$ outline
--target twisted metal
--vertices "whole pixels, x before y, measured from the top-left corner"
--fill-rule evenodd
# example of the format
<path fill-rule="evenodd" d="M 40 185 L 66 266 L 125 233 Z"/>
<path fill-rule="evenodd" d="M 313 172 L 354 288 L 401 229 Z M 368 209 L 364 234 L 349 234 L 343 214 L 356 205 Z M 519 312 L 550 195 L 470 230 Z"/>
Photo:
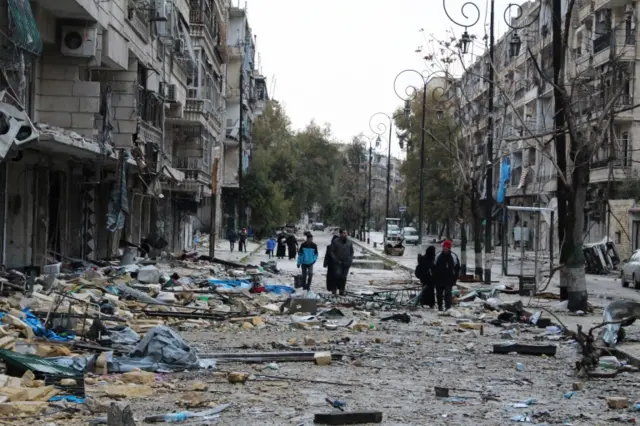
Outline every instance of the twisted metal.
<path fill-rule="evenodd" d="M 450 20 L 455 24 L 461 27 L 466 29 L 473 26 L 479 22 L 481 15 L 479 7 L 474 3 L 470 1 L 465 2 L 461 7 L 461 11 L 462 15 L 465 19 L 470 19 L 470 18 L 465 11 L 468 7 L 472 7 L 474 9 L 477 16 L 475 20 L 471 23 L 467 24 L 463 24 L 453 19 L 447 10 L 446 4 L 446 0 L 443 0 L 443 8 L 445 13 Z"/>
<path fill-rule="evenodd" d="M 509 3 L 505 9 L 504 14 L 504 20 L 507 26 L 517 32 L 517 30 L 521 30 L 533 24 L 539 18 L 541 11 L 542 7 L 540 5 L 537 9 L 537 13 L 530 21 L 525 23 L 522 25 L 512 25 L 511 20 L 515 18 L 516 21 L 522 17 L 524 13 L 524 9 L 522 5 L 519 4 Z M 516 7 L 517 13 L 516 17 L 511 16 L 511 9 Z"/>
<path fill-rule="evenodd" d="M 400 72 L 396 77 L 394 81 L 394 90 L 396 94 L 402 101 L 409 102 L 415 100 L 419 92 L 426 89 L 429 83 L 434 77 L 437 78 L 441 77 L 448 81 L 448 74 L 442 71 L 435 71 L 430 73 L 425 76 L 425 74 L 412 69 L 407 69 Z M 419 75 L 422 80 L 422 87 L 419 88 L 413 85 L 408 85 L 404 90 L 405 96 L 401 95 L 398 90 L 398 80 L 404 73 L 414 73 Z M 454 94 L 450 93 L 448 98 L 442 100 L 442 96 L 447 93 L 447 88 L 440 85 L 433 88 L 431 95 L 433 100 L 442 103 L 452 99 Z M 443 75 L 437 75 L 435 74 L 442 74 Z"/>
<path fill-rule="evenodd" d="M 392 124 L 392 117 L 387 114 L 383 112 L 375 112 L 370 118 L 369 123 L 369 127 L 372 132 L 379 136 L 383 136 L 389 129 Z M 377 117 L 380 116 L 380 121 L 377 122 L 377 125 L 373 126 L 374 120 Z M 385 117 L 388 121 L 388 126 L 381 117 Z"/>

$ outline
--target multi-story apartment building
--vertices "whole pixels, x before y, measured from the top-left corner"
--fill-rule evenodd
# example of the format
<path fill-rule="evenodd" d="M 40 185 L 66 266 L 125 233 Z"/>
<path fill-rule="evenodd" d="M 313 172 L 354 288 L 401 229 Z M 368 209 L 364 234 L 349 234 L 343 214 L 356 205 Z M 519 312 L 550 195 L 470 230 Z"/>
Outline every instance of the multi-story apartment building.
<path fill-rule="evenodd" d="M 579 0 L 573 10 L 565 74 L 573 102 L 572 110 L 583 123 L 585 117 L 595 117 L 616 89 L 616 82 L 623 71 L 631 77 L 623 81 L 622 94 L 616 101 L 617 112 L 612 122 L 608 139 L 596 152 L 591 163 L 589 196 L 585 216 L 585 241 L 599 241 L 608 236 L 619 241 L 618 233 L 633 234 L 631 229 L 619 230 L 620 224 L 606 218 L 609 213 L 621 215 L 626 224 L 628 213 L 619 211 L 619 202 L 607 203 L 606 193 L 611 201 L 616 197 L 615 186 L 635 173 L 633 135 L 640 119 L 640 111 L 624 107 L 632 105 L 636 82 L 636 23 L 639 10 L 637 4 L 629 1 L 601 0 Z M 510 163 L 511 172 L 505 191 L 505 204 L 525 206 L 554 206 L 556 186 L 555 148 L 550 136 L 553 131 L 554 100 L 552 86 L 549 82 L 553 75 L 551 28 L 551 2 L 529 1 L 523 5 L 523 13 L 514 25 L 530 24 L 517 32 L 522 42 L 518 56 L 512 56 L 510 43 L 514 34 L 513 29 L 498 40 L 495 47 L 494 148 L 493 159 L 494 194 L 500 180 L 500 166 L 505 159 Z M 479 168 L 486 159 L 487 117 L 485 113 L 488 97 L 488 51 L 477 58 L 457 82 L 456 92 L 459 98 L 458 119 L 463 123 L 462 136 L 475 151 Z M 550 217 L 543 214 L 542 238 L 546 238 Z M 519 219 L 533 224 L 534 217 L 524 212 Z M 638 248 L 639 241 L 631 245 Z M 513 220 L 506 227 L 513 227 Z"/>
<path fill-rule="evenodd" d="M 0 20 L 3 48 L 0 78 L 0 112 L 10 129 L 0 137 L 0 264 L 9 267 L 39 267 L 61 257 L 94 261 L 114 256 L 121 241 L 138 243 L 147 236 L 166 240 L 170 252 L 190 247 L 194 226 L 211 220 L 210 203 L 217 182 L 222 182 L 227 135 L 226 115 L 227 68 L 232 59 L 229 26 L 238 10 L 231 7 L 229 0 L 119 0 L 103 1 L 71 0 L 43 1 L 0 0 Z M 219 223 L 222 217 L 220 208 L 216 215 Z"/>
<path fill-rule="evenodd" d="M 230 7 L 228 42 L 229 62 L 227 69 L 227 87 L 226 132 L 223 167 L 222 188 L 222 201 L 225 221 L 223 225 L 227 230 L 247 226 L 246 213 L 250 214 L 243 205 L 241 197 L 242 189 L 242 177 L 248 169 L 252 145 L 252 123 L 264 110 L 268 98 L 266 80 L 255 68 L 256 45 L 245 9 Z"/>

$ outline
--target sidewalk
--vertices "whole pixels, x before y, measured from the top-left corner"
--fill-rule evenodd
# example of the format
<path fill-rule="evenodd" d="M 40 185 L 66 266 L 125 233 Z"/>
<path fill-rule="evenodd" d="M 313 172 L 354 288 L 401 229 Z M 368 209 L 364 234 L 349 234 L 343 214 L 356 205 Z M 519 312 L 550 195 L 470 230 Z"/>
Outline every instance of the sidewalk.
<path fill-rule="evenodd" d="M 249 257 L 263 248 L 265 242 L 256 242 L 250 239 L 247 242 L 247 252 L 238 252 L 238 245 L 237 241 L 233 252 L 230 251 L 230 246 L 228 240 L 224 239 L 221 239 L 217 241 L 215 252 L 215 257 L 222 260 L 240 262 Z M 207 250 L 207 255 L 208 253 L 208 247 Z"/>

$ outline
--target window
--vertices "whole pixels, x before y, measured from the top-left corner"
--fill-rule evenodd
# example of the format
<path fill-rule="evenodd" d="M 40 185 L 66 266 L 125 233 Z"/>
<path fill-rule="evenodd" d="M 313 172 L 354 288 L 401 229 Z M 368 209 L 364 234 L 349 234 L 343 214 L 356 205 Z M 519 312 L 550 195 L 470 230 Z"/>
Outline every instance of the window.
<path fill-rule="evenodd" d="M 617 232 L 615 232 L 615 243 L 617 244 L 621 244 L 621 232 L 619 231 Z"/>

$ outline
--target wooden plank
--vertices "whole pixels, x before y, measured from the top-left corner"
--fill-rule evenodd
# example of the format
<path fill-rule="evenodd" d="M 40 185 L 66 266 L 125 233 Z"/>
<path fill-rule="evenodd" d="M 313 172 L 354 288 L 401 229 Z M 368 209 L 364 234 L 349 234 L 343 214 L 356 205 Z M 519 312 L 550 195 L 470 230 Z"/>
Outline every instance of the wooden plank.
<path fill-rule="evenodd" d="M 335 425 L 347 425 L 373 423 L 382 423 L 382 412 L 372 411 L 366 411 L 364 412 L 346 412 L 324 413 L 318 413 L 314 415 L 314 424 Z"/>

